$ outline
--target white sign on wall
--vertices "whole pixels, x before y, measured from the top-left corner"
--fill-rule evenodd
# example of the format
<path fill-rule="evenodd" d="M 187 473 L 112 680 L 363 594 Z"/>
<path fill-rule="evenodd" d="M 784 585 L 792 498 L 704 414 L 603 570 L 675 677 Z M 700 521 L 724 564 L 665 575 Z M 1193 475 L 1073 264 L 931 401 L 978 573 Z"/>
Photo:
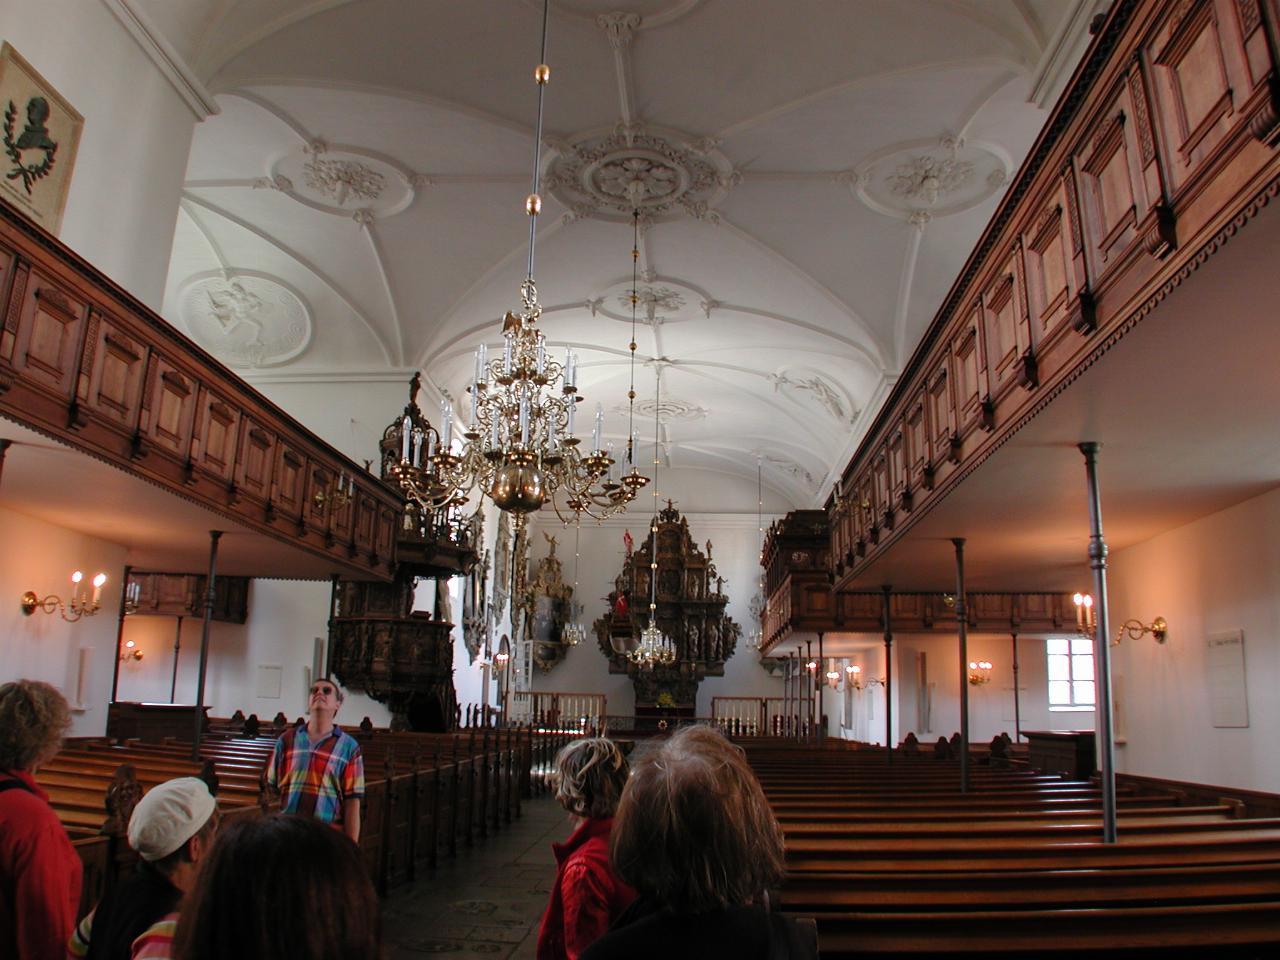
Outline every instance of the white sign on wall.
<path fill-rule="evenodd" d="M 282 665 L 276 665 L 258 664 L 256 678 L 256 696 L 261 699 L 279 699 L 281 695 L 282 677 Z"/>
<path fill-rule="evenodd" d="M 1249 726 L 1244 657 L 1243 632 L 1236 630 L 1209 635 L 1207 640 L 1206 675 L 1209 690 L 1212 725 L 1217 728 L 1244 728 Z"/>

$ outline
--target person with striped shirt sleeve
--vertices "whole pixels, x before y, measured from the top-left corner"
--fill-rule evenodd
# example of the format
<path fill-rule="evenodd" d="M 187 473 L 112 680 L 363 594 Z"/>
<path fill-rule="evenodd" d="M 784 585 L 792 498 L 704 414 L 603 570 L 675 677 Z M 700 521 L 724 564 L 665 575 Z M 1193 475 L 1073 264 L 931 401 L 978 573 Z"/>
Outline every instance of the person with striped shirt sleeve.
<path fill-rule="evenodd" d="M 285 731 L 276 742 L 271 760 L 265 771 L 266 784 L 280 792 L 282 811 L 311 817 L 339 828 L 354 842 L 359 841 L 361 804 L 365 790 L 363 760 L 358 742 L 333 722 L 345 697 L 335 680 L 324 676 L 314 682 L 309 691 L 308 720 Z"/>

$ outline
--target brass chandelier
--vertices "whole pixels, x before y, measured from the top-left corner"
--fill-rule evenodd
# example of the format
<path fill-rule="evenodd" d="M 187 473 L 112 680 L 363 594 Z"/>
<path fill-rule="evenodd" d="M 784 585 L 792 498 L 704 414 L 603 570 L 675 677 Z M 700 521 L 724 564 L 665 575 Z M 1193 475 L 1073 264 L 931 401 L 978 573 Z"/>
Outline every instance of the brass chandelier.
<path fill-rule="evenodd" d="M 648 481 L 634 466 L 634 441 L 627 444 L 628 469 L 615 480 L 612 446 L 602 450 L 603 408 L 597 403 L 590 451 L 583 450 L 575 431 L 576 408 L 581 400 L 577 382 L 577 354 L 569 347 L 561 363 L 549 355 L 545 336 L 537 325 L 542 313 L 534 276 L 536 221 L 541 210 L 540 167 L 545 90 L 551 76 L 546 57 L 548 4 L 544 2 L 540 61 L 533 73 L 539 91 L 531 191 L 524 203 L 529 222 L 527 273 L 520 286 L 520 308 L 506 313 L 502 327 L 502 354 L 491 358 L 484 342 L 476 349 L 474 375 L 470 387 L 470 421 L 461 431 L 461 444 L 454 444 L 454 412 L 449 401 L 442 402 L 440 432 L 412 410 L 402 420 L 400 460 L 390 469 L 407 497 L 426 512 L 462 504 L 476 488 L 515 518 L 518 533 L 527 515 L 550 503 L 562 520 L 584 514 L 599 520 L 623 510 Z"/>

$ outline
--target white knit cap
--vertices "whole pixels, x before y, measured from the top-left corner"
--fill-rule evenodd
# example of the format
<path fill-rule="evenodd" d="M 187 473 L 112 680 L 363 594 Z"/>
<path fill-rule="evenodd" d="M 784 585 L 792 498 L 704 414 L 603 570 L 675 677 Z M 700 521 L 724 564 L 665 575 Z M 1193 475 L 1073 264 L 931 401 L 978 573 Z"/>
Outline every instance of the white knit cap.
<path fill-rule="evenodd" d="M 136 806 L 130 819 L 127 833 L 129 844 L 143 860 L 154 861 L 164 858 L 177 850 L 206 824 L 216 808 L 216 802 L 204 781 L 194 777 L 184 777 L 167 781 L 154 787 L 143 796 Z"/>

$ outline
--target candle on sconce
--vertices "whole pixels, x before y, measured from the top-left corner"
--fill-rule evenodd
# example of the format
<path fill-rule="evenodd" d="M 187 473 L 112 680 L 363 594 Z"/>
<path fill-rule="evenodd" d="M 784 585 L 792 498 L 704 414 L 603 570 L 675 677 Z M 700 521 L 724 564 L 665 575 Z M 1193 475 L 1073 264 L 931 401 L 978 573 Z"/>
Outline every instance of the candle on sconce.
<path fill-rule="evenodd" d="M 421 462 L 422 442 L 423 432 L 422 428 L 415 428 L 412 432 L 412 462 L 415 467 L 421 467 Z"/>
<path fill-rule="evenodd" d="M 570 348 L 566 348 L 565 374 L 564 381 L 566 387 L 576 388 L 577 362 L 577 354 Z"/>
<path fill-rule="evenodd" d="M 574 425 L 577 402 L 577 397 L 570 397 L 567 406 L 567 415 L 566 436 L 574 436 Z"/>
<path fill-rule="evenodd" d="M 593 435 L 593 453 L 599 453 L 600 449 L 604 415 L 602 404 L 598 403 L 596 407 Z"/>
<path fill-rule="evenodd" d="M 98 573 L 93 580 L 94 591 L 92 597 L 92 602 L 95 606 L 99 604 L 102 587 L 107 580 L 107 576 L 103 573 Z"/>
<path fill-rule="evenodd" d="M 504 342 L 503 363 L 502 367 L 504 375 L 510 375 L 512 371 L 512 336 L 504 336 Z"/>
<path fill-rule="evenodd" d="M 402 452 L 401 460 L 406 463 L 410 461 L 410 449 L 412 426 L 412 422 L 410 417 L 407 413 L 403 418 L 402 423 Z"/>
<path fill-rule="evenodd" d="M 440 447 L 441 445 L 441 452 L 447 452 L 451 446 L 453 421 L 453 414 L 451 405 L 447 399 L 441 402 L 442 423 Z"/>
<path fill-rule="evenodd" d="M 519 409 L 519 428 L 521 439 L 521 444 L 527 446 L 529 439 L 529 423 L 530 415 L 528 393 L 522 391 Z"/>
<path fill-rule="evenodd" d="M 427 440 L 426 461 L 430 464 L 436 453 L 436 434 L 430 431 L 427 435 Z"/>
<path fill-rule="evenodd" d="M 545 341 L 540 335 L 537 340 L 535 359 L 535 371 L 538 376 L 544 375 L 546 358 L 545 351 Z"/>

